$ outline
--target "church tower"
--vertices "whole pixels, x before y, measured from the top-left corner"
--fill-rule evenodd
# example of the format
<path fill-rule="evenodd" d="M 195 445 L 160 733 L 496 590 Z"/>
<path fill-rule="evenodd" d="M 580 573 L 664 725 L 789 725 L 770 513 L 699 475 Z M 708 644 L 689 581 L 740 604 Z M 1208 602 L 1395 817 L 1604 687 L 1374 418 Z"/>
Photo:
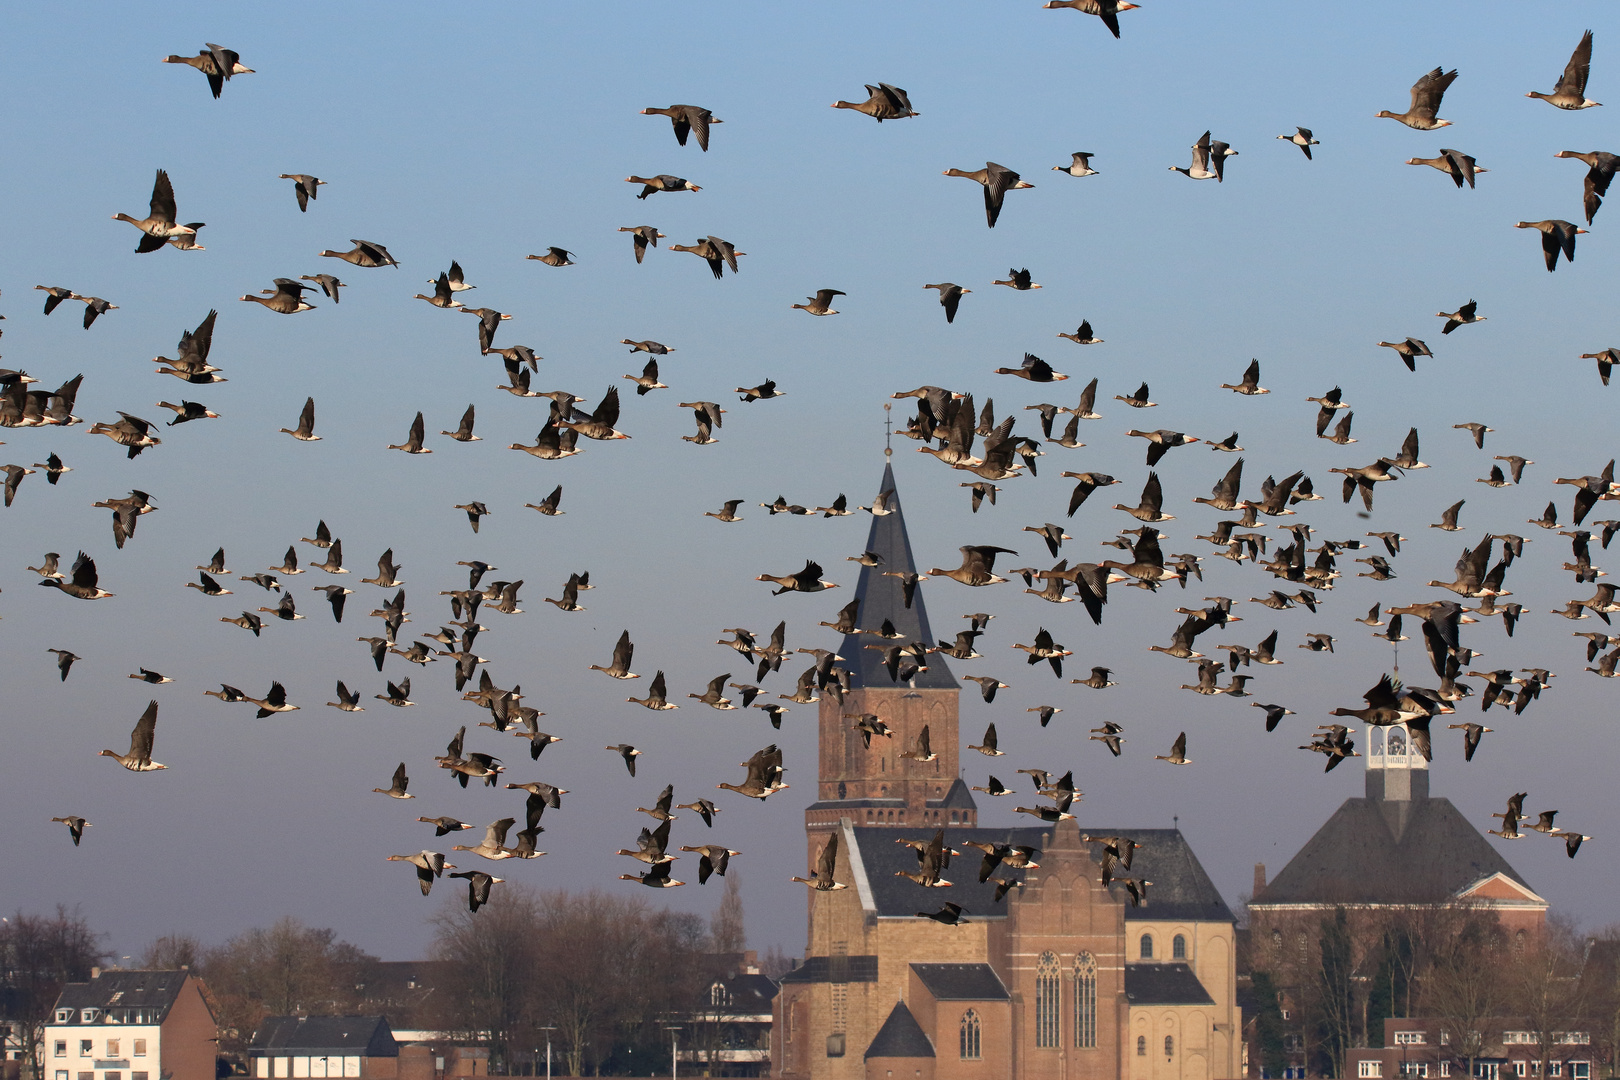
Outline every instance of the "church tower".
<path fill-rule="evenodd" d="M 882 558 L 878 566 L 863 566 L 853 598 L 858 601 L 855 632 L 844 637 L 836 664 L 849 673 L 849 687 L 841 704 L 833 694 L 823 692 L 819 704 L 818 799 L 806 809 L 806 831 L 812 860 L 843 817 L 859 826 L 889 826 L 914 829 L 943 826 L 976 827 L 977 808 L 966 785 L 959 779 L 959 686 L 941 653 L 928 654 L 925 668 L 903 681 L 891 678 L 880 649 L 917 642 L 932 646 L 937 643 L 927 617 L 923 582 L 916 583 L 908 603 L 903 579 L 888 574 L 917 573 L 891 465 L 886 464 L 879 493 L 886 496 L 886 514 L 874 515 L 866 548 Z M 869 748 L 853 725 L 860 714 L 874 714 L 894 732 L 892 738 L 873 737 Z M 935 760 L 924 762 L 899 757 L 927 727 Z M 878 633 L 887 621 L 896 637 Z"/>

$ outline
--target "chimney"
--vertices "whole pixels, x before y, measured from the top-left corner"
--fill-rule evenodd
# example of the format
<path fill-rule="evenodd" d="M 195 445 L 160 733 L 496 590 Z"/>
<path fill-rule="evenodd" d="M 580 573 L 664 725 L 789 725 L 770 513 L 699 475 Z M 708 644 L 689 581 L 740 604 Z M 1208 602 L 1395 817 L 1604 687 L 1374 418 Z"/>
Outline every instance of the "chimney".
<path fill-rule="evenodd" d="M 98 965 L 91 968 L 91 980 L 98 979 L 101 973 L 101 969 Z"/>
<path fill-rule="evenodd" d="M 1256 863 L 1254 866 L 1251 898 L 1259 898 L 1266 889 L 1266 871 L 1264 863 Z"/>

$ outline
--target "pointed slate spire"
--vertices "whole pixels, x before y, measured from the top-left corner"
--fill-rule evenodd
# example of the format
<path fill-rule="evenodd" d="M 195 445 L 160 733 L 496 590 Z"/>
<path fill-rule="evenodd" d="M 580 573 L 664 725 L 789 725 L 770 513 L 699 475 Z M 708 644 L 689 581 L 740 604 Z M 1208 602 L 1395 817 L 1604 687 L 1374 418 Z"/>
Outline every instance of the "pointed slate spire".
<path fill-rule="evenodd" d="M 886 463 L 880 493 L 889 492 L 886 515 L 874 515 L 865 550 L 882 555 L 883 562 L 875 567 L 862 567 L 854 596 L 860 601 L 855 624 L 863 630 L 877 631 L 887 619 L 901 637 L 890 640 L 874 634 L 847 634 L 838 651 L 845 659 L 842 665 L 850 672 L 852 687 L 882 688 L 908 685 L 917 689 L 960 689 L 943 656 L 937 653 L 927 656 L 928 670 L 919 673 L 910 684 L 891 681 L 879 651 L 865 648 L 869 644 L 898 645 L 921 641 L 931 647 L 937 644 L 927 618 L 921 581 L 917 586 L 909 609 L 905 603 L 904 586 L 899 578 L 884 576 L 886 572 L 918 572 L 913 559 L 892 467 Z"/>
<path fill-rule="evenodd" d="M 932 1044 L 912 1013 L 903 1001 L 898 1001 L 864 1054 L 864 1059 L 879 1058 L 902 1058 L 907 1059 L 934 1058 L 936 1054 Z"/>

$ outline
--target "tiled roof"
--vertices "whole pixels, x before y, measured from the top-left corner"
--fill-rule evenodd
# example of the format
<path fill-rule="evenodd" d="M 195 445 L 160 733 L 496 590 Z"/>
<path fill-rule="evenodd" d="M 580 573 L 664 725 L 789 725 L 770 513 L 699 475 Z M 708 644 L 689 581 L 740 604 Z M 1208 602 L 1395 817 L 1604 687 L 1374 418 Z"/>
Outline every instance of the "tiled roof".
<path fill-rule="evenodd" d="M 935 1058 L 934 1048 L 913 1015 L 903 1002 L 899 1000 L 865 1052 L 864 1058 Z"/>
<path fill-rule="evenodd" d="M 856 955 L 840 957 L 814 956 L 805 958 L 801 965 L 784 975 L 783 983 L 870 982 L 877 982 L 878 958 L 874 955 Z"/>
<path fill-rule="evenodd" d="M 854 830 L 878 916 L 913 916 L 920 910 L 936 910 L 945 899 L 967 908 L 970 917 L 1005 917 L 1006 905 L 994 902 L 994 880 L 981 885 L 977 880 L 980 854 L 962 843 L 971 840 L 1046 848 L 1052 832 L 1048 827 L 988 828 L 945 828 L 946 845 L 966 853 L 954 859 L 944 876 L 955 884 L 948 888 L 924 890 L 895 871 L 916 871 L 914 850 L 896 843 L 897 836 L 931 838 L 934 828 L 902 830 L 856 826 Z M 1138 842 L 1130 875 L 1152 881 L 1145 906 L 1126 909 L 1126 920 L 1140 919 L 1233 922 L 1234 916 L 1178 829 L 1130 829 L 1085 827 L 1083 822 L 1081 832 L 1126 837 Z M 1002 867 L 993 876 L 1022 880 L 1025 872 Z"/>
<path fill-rule="evenodd" d="M 938 644 L 930 627 L 924 603 L 924 581 L 917 584 L 910 608 L 905 605 L 904 588 L 899 578 L 884 576 L 886 572 L 918 572 L 912 555 L 892 468 L 886 464 L 880 491 L 895 491 L 888 500 L 889 515 L 873 516 L 866 549 L 882 556 L 884 561 L 876 567 L 862 566 L 854 595 L 860 602 L 855 625 L 863 629 L 877 630 L 887 618 L 901 637 L 891 640 L 871 634 L 847 634 L 837 652 L 846 659 L 839 664 L 849 672 L 852 686 L 880 688 L 910 685 L 914 689 L 956 689 L 960 688 L 941 653 L 928 655 L 928 671 L 920 672 L 908 685 L 891 679 L 879 651 L 865 648 L 868 644 L 899 645 L 923 640 L 931 647 Z M 831 598 L 837 603 L 837 592 Z"/>
<path fill-rule="evenodd" d="M 1447 799 L 1433 797 L 1400 804 L 1366 798 L 1348 798 L 1253 901 L 1257 905 L 1311 903 L 1428 903 L 1444 900 L 1483 878 L 1500 873 L 1528 888 L 1528 884 Z"/>
<path fill-rule="evenodd" d="M 249 1051 L 282 1051 L 298 1053 L 309 1051 L 341 1051 L 347 1054 L 380 1057 L 397 1056 L 397 1046 L 385 1016 L 289 1016 L 264 1018 L 249 1044 Z"/>
<path fill-rule="evenodd" d="M 176 1000 L 189 972 L 180 970 L 158 970 L 154 971 L 105 971 L 87 983 L 69 983 L 64 986 L 57 1001 L 57 1008 L 75 1009 L 71 1023 L 80 1023 L 81 1009 L 131 1008 L 162 1011 L 158 1023 Z"/>
<path fill-rule="evenodd" d="M 1202 1005 L 1213 1004 L 1213 999 L 1186 963 L 1150 963 L 1146 964 L 1127 964 L 1125 972 L 1125 993 L 1130 1005 Z"/>
<path fill-rule="evenodd" d="M 967 784 L 959 777 L 954 780 L 942 799 L 930 799 L 924 804 L 930 809 L 977 809 L 977 805 Z"/>
<path fill-rule="evenodd" d="M 914 963 L 909 966 L 935 1000 L 1009 1000 L 1010 994 L 989 963 Z"/>

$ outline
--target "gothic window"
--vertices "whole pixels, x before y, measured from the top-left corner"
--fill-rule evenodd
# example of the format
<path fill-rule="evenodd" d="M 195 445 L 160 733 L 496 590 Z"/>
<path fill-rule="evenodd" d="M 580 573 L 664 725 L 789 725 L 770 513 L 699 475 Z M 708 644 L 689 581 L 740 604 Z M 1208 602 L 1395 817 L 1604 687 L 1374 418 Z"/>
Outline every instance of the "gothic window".
<path fill-rule="evenodd" d="M 1074 975 L 1074 1039 L 1076 1048 L 1095 1048 L 1097 1043 L 1097 965 L 1094 956 L 1088 952 L 1083 952 L 1076 957 Z"/>
<path fill-rule="evenodd" d="M 1166 1035 L 1164 1039 L 1164 1051 L 1167 1059 L 1173 1057 L 1174 1047 L 1174 1038 L 1170 1035 Z"/>
<path fill-rule="evenodd" d="M 1060 1012 L 1060 978 L 1057 956 L 1051 952 L 1043 952 L 1037 964 L 1036 988 L 1036 1047 L 1041 1048 L 1055 1048 L 1059 1046 Z"/>
<path fill-rule="evenodd" d="M 959 1033 L 960 1057 L 964 1060 L 978 1060 L 981 1056 L 981 1021 L 975 1010 L 969 1009 L 961 1019 Z"/>
<path fill-rule="evenodd" d="M 1186 945 L 1186 940 L 1183 935 L 1178 934 L 1173 937 L 1172 944 L 1172 959 L 1181 960 L 1185 960 L 1187 956 Z"/>
<path fill-rule="evenodd" d="M 710 994 L 711 1006 L 717 1008 L 730 1005 L 730 995 L 724 985 L 717 981 L 712 985 Z"/>
<path fill-rule="evenodd" d="M 1146 1036 L 1138 1036 L 1136 1046 L 1136 1052 L 1138 1056 L 1146 1056 Z"/>
<path fill-rule="evenodd" d="M 1153 946 L 1153 940 L 1150 934 L 1143 934 L 1140 939 L 1139 946 L 1139 955 L 1141 959 L 1152 959 L 1154 955 Z"/>

